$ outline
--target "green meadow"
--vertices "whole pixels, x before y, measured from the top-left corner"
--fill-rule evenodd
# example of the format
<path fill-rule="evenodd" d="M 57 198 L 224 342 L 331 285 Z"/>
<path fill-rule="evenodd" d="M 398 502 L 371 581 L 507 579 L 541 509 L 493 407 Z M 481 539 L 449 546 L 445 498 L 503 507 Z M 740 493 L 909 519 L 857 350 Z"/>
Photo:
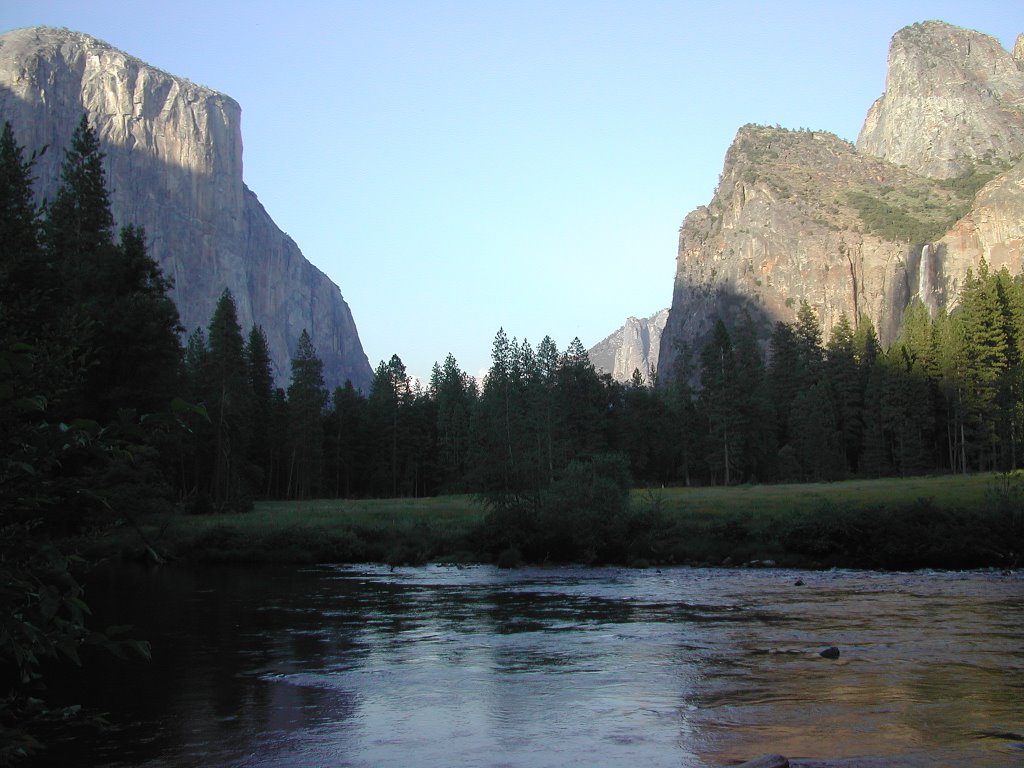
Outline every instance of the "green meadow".
<path fill-rule="evenodd" d="M 1018 476 L 979 474 L 805 484 L 722 487 L 637 489 L 633 491 L 630 553 L 626 565 L 733 565 L 773 563 L 796 567 L 920 568 L 1015 567 L 1024 543 L 1024 479 Z M 481 549 L 479 532 L 487 517 L 483 500 L 469 494 L 415 499 L 329 500 L 258 502 L 251 513 L 151 516 L 118 528 L 116 533 L 92 546 L 135 557 L 148 545 L 164 559 L 227 563 L 381 562 L 395 565 L 434 562 L 488 562 L 494 557 Z"/>

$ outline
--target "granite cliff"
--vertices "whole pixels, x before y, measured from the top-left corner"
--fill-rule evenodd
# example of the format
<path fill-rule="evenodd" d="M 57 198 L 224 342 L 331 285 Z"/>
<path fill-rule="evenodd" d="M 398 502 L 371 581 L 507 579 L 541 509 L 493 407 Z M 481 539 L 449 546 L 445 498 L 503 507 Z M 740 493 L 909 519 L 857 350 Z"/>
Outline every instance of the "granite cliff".
<path fill-rule="evenodd" d="M 657 371 L 661 336 L 668 317 L 668 310 L 664 309 L 647 318 L 629 317 L 623 326 L 590 349 L 587 354 L 598 372 L 610 374 L 615 381 L 626 383 L 631 381 L 634 371 L 639 370 L 645 383 L 650 383 L 651 373 Z"/>
<path fill-rule="evenodd" d="M 84 111 L 102 141 L 114 216 L 118 225 L 133 223 L 145 227 L 151 254 L 174 281 L 173 295 L 186 330 L 207 326 L 223 288 L 233 291 L 244 333 L 255 322 L 265 329 L 278 384 L 287 384 L 291 358 L 302 330 L 307 328 L 324 363 L 325 380 L 332 386 L 350 379 L 356 387 L 368 388 L 372 374 L 350 311 L 338 287 L 304 257 L 297 245 L 274 222 L 242 179 L 241 107 L 228 96 L 165 73 L 90 36 L 62 29 L 27 28 L 0 35 L 0 117 L 11 122 L 19 143 L 31 150 L 49 146 L 36 168 L 39 195 L 52 198 L 63 151 Z"/>
<path fill-rule="evenodd" d="M 744 311 L 752 316 L 766 339 L 775 320 L 792 321 L 802 300 L 815 308 L 827 338 L 839 316 L 870 317 L 885 345 L 897 335 L 904 310 L 916 296 L 933 311 L 953 307 L 964 274 L 984 257 L 995 269 L 1006 266 L 1016 275 L 1024 263 L 1024 35 L 1011 55 L 992 37 L 939 22 L 924 22 L 898 31 L 891 43 L 885 94 L 870 108 L 856 146 L 829 133 L 748 125 L 740 129 L 726 156 L 720 182 L 711 202 L 687 215 L 681 227 L 672 305 L 661 344 L 660 365 L 663 376 L 671 376 L 681 350 L 699 351 L 717 318 L 733 325 Z"/>

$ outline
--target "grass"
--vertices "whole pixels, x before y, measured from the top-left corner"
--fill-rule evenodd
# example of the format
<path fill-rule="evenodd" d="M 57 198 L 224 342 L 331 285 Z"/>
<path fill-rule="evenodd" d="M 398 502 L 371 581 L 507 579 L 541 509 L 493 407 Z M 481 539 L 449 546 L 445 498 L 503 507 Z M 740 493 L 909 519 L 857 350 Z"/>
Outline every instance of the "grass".
<path fill-rule="evenodd" d="M 1011 566 L 1023 548 L 1024 481 L 992 475 L 922 477 L 807 484 L 698 488 L 635 489 L 632 496 L 636 519 L 626 561 L 636 564 L 735 564 L 769 560 L 796 567 L 852 566 L 885 568 Z M 245 563 L 382 562 L 398 565 L 440 561 L 487 561 L 497 554 L 485 551 L 479 533 L 486 516 L 482 502 L 472 495 L 416 499 L 326 500 L 257 503 L 253 512 L 203 516 L 151 516 L 140 521 L 141 533 L 154 548 L 170 557 L 195 561 Z M 135 556 L 143 548 L 138 530 L 124 525 L 118 534 L 94 546 Z"/>
<path fill-rule="evenodd" d="M 977 508 L 985 503 L 994 481 L 993 474 L 951 475 L 845 481 L 841 482 L 720 487 L 672 488 L 635 491 L 637 501 L 652 500 L 670 515 L 690 515 L 705 519 L 726 515 L 755 515 L 761 517 L 783 517 L 815 511 L 825 504 L 861 507 L 865 506 L 906 504 L 922 498 L 930 499 L 941 508 Z"/>

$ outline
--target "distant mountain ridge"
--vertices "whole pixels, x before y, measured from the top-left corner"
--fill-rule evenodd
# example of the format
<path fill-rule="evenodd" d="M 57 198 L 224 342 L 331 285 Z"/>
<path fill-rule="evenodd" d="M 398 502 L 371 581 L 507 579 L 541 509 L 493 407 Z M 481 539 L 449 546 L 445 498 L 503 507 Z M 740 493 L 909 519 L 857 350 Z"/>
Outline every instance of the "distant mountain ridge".
<path fill-rule="evenodd" d="M 664 309 L 649 317 L 640 319 L 630 316 L 623 326 L 590 349 L 588 355 L 592 363 L 599 372 L 608 373 L 614 380 L 624 383 L 631 381 L 634 371 L 638 370 L 646 384 L 651 384 L 652 372 L 657 372 L 661 338 L 668 317 L 669 309 Z"/>
<path fill-rule="evenodd" d="M 30 151 L 50 146 L 36 166 L 37 193 L 47 198 L 53 195 L 63 153 L 84 111 L 101 139 L 113 212 L 118 226 L 131 223 L 145 227 L 150 253 L 174 282 L 173 296 L 187 331 L 207 327 L 219 294 L 226 288 L 233 292 L 244 333 L 254 322 L 265 329 L 278 385 L 285 385 L 301 330 L 308 329 L 323 364 L 329 387 L 348 380 L 367 391 L 373 375 L 349 308 L 337 286 L 305 258 L 296 243 L 280 230 L 242 179 L 241 107 L 230 97 L 164 72 L 87 35 L 63 29 L 41 27 L 15 30 L 0 36 L 0 117 L 12 123 L 18 142 Z"/>
<path fill-rule="evenodd" d="M 898 31 L 891 42 L 885 94 L 871 106 L 856 146 L 826 132 L 789 130 L 751 125 L 740 129 L 726 156 L 720 183 L 711 202 L 690 213 L 681 227 L 671 310 L 661 342 L 660 370 L 668 376 L 681 349 L 699 352 L 719 317 L 732 326 L 744 312 L 754 317 L 765 340 L 775 320 L 793 321 L 801 300 L 815 308 L 826 338 L 842 313 L 855 323 L 862 314 L 873 321 L 884 344 L 896 337 L 906 305 L 918 297 L 933 312 L 954 307 L 964 273 L 984 258 L 995 270 L 1005 266 L 1015 275 L 1024 264 L 1024 37 L 1018 38 L 1013 55 L 988 35 L 931 20 Z"/>

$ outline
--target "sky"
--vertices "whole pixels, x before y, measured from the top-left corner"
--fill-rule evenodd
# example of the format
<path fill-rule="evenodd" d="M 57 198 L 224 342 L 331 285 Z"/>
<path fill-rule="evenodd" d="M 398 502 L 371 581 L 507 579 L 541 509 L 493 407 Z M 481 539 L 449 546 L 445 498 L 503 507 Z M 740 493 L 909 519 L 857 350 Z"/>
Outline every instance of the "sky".
<path fill-rule="evenodd" d="M 371 367 L 397 353 L 411 374 L 423 377 L 450 352 L 470 375 L 486 370 L 497 329 L 536 345 L 547 334 L 563 349 L 577 336 L 588 349 L 621 326 L 628 316 L 649 316 L 671 304 L 678 231 L 687 213 L 711 201 L 728 145 L 747 122 L 829 131 L 854 142 L 870 104 L 883 93 L 889 40 L 898 28 L 934 18 L 994 35 L 1009 50 L 1024 27 L 1024 4 L 1006 1 L 864 2 L 676 2 L 577 0 L 369 0 L 262 2 L 7 0 L 0 7 L 0 31 L 42 24 L 85 32 L 164 70 L 227 94 L 241 104 L 245 183 L 309 260 L 338 284 L 352 312 Z"/>

